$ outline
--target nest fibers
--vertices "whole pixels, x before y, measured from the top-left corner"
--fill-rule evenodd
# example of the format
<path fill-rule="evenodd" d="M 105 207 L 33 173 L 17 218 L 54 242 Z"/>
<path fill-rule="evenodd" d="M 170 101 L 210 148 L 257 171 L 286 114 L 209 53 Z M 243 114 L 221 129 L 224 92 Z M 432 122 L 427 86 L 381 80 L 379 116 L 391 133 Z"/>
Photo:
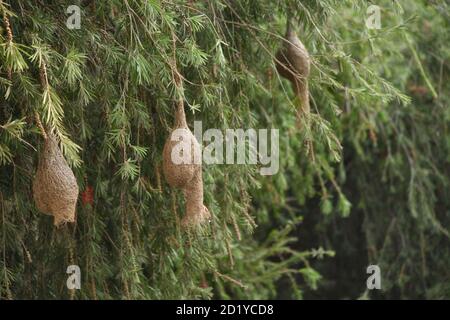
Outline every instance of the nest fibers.
<path fill-rule="evenodd" d="M 210 216 L 209 210 L 203 203 L 203 186 L 201 161 L 195 161 L 196 158 L 201 157 L 201 151 L 199 143 L 188 127 L 184 110 L 183 100 L 179 99 L 177 110 L 175 117 L 175 125 L 165 144 L 163 152 L 163 170 L 166 180 L 170 186 L 182 189 L 184 193 L 186 204 L 186 212 L 181 224 L 186 227 L 197 225 L 209 220 Z M 187 163 L 175 163 L 173 157 L 176 152 L 177 145 L 182 142 L 184 146 L 189 146 L 191 162 Z"/>
<path fill-rule="evenodd" d="M 43 148 L 39 156 L 39 162 L 37 171 L 33 183 L 33 195 L 37 207 L 42 213 L 54 216 L 54 225 L 57 227 L 68 222 L 75 222 L 75 211 L 79 190 L 76 179 L 73 173 L 62 154 L 54 135 L 50 133 L 45 140 Z"/>
<path fill-rule="evenodd" d="M 296 34 L 292 29 L 290 21 L 288 22 L 287 29 L 283 46 L 276 54 L 276 67 L 279 74 L 291 82 L 295 93 L 301 104 L 301 110 L 306 115 L 310 113 L 308 79 L 310 72 L 310 66 L 311 62 L 309 54 L 307 50 Z"/>

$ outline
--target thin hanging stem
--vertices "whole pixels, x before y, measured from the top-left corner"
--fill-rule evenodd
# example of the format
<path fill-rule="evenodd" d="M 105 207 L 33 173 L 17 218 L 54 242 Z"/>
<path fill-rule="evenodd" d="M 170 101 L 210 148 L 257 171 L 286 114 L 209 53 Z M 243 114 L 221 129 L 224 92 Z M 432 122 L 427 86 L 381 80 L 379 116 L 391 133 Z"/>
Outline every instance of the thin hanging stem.
<path fill-rule="evenodd" d="M 7 36 L 7 45 L 10 46 L 13 40 L 13 36 L 11 26 L 10 21 L 5 11 L 3 13 L 3 20 L 4 26 L 6 30 Z M 12 71 L 11 67 L 8 66 L 7 69 L 7 76 L 8 80 L 11 80 L 12 76 Z M 3 1 L 0 0 L 0 4 L 3 5 Z"/>
<path fill-rule="evenodd" d="M 412 52 L 414 59 L 418 66 L 420 72 L 425 81 L 426 84 L 430 90 L 434 98 L 437 99 L 438 95 L 425 71 L 422 63 L 421 62 L 416 50 L 415 49 L 413 45 L 411 40 L 407 34 L 405 34 L 405 37 L 407 41 L 409 47 Z"/>
<path fill-rule="evenodd" d="M 177 106 L 175 118 L 175 127 L 187 127 L 186 117 L 184 109 L 184 101 L 182 91 L 183 93 L 183 84 L 182 77 L 178 70 L 176 60 L 176 35 L 172 30 L 172 48 L 173 52 L 172 61 L 172 75 L 176 90 L 179 96 L 177 102 Z"/>
<path fill-rule="evenodd" d="M 39 114 L 36 111 L 35 114 L 35 120 L 38 127 L 40 129 L 43 136 L 46 141 L 48 138 L 48 136 L 44 127 L 41 121 Z"/>

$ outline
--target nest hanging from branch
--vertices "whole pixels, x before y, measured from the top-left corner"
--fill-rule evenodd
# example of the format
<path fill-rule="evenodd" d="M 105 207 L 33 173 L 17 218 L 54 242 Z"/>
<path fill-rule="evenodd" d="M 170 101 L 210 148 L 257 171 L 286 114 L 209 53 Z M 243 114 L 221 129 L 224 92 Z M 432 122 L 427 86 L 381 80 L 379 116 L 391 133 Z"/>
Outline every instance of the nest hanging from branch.
<path fill-rule="evenodd" d="M 184 102 L 182 97 L 180 96 L 177 103 L 174 126 L 164 146 L 163 153 L 163 171 L 166 180 L 171 187 L 182 189 L 184 191 L 186 211 L 181 223 L 185 227 L 190 227 L 198 225 L 209 220 L 211 215 L 208 209 L 203 203 L 203 187 L 201 157 L 201 150 L 200 145 L 188 126 L 184 109 Z M 176 35 L 172 31 L 172 52 L 173 56 L 172 65 L 172 71 L 174 83 L 179 91 L 183 91 L 183 84 L 182 77 L 177 69 L 176 56 Z"/>
<path fill-rule="evenodd" d="M 278 73 L 283 77 L 289 80 L 299 101 L 300 106 L 298 114 L 303 113 L 303 115 L 307 117 L 310 111 L 309 94 L 308 79 L 310 72 L 311 59 L 307 50 L 294 31 L 291 26 L 291 22 L 288 20 L 285 40 L 282 47 L 277 51 L 275 63 Z"/>
<path fill-rule="evenodd" d="M 37 207 L 42 213 L 54 216 L 54 225 L 57 227 L 68 222 L 75 222 L 75 212 L 79 189 L 76 179 L 73 173 L 62 154 L 55 137 L 52 133 L 47 133 L 44 145 L 39 156 L 39 162 L 37 171 L 33 183 L 33 196 Z"/>
<path fill-rule="evenodd" d="M 183 190 L 186 202 L 186 210 L 185 215 L 182 220 L 182 225 L 186 227 L 197 225 L 209 220 L 211 215 L 208 209 L 203 203 L 203 188 L 201 158 L 201 149 L 199 144 L 195 137 L 187 126 L 183 100 L 179 98 L 175 120 L 175 124 L 165 144 L 163 152 L 163 170 L 166 180 L 170 186 Z M 178 156 L 178 160 L 183 159 L 188 161 L 182 162 L 175 160 Z M 182 148 L 178 147 L 180 143 L 184 146 Z M 185 152 L 189 154 L 182 154 Z"/>

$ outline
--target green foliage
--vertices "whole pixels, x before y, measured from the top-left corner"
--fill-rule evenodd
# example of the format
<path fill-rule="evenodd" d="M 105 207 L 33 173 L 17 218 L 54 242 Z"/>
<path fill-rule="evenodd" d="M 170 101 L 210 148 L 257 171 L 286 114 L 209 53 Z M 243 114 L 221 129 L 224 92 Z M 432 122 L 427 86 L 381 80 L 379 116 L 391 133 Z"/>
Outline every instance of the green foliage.
<path fill-rule="evenodd" d="M 321 230 L 320 234 L 315 236 L 335 250 L 342 266 L 337 270 L 324 264 L 313 264 L 324 276 L 324 285 L 320 294 L 335 297 L 355 298 L 359 296 L 383 298 L 449 298 L 449 289 L 439 283 L 448 283 L 449 243 L 449 200 L 448 187 L 450 174 L 448 129 L 449 121 L 449 91 L 448 83 L 449 65 L 448 33 L 441 31 L 449 28 L 448 5 L 443 2 L 411 1 L 379 1 L 378 5 L 382 8 L 382 30 L 369 30 L 359 28 L 362 12 L 355 14 L 354 8 L 349 8 L 331 22 L 332 26 L 347 25 L 346 31 L 339 30 L 343 51 L 352 53 L 351 58 L 362 62 L 371 76 L 380 75 L 386 79 L 380 83 L 383 88 L 392 91 L 393 95 L 379 99 L 378 94 L 358 97 L 346 96 L 345 106 L 339 138 L 343 142 L 344 160 L 338 171 L 340 187 L 352 205 L 349 221 L 340 221 L 334 211 L 344 214 L 347 201 L 340 199 L 335 210 L 330 210 L 330 203 L 324 199 L 321 210 L 328 218 L 316 220 L 316 230 Z M 377 264 L 381 267 L 383 289 L 381 293 L 366 291 L 364 270 L 370 264 Z M 360 80 L 349 65 L 338 80 L 356 89 Z M 308 206 L 313 211 L 318 211 L 312 201 Z M 328 280 L 334 280 L 335 287 L 326 284 Z"/>
<path fill-rule="evenodd" d="M 362 23 L 367 5 L 366 1 L 140 1 L 77 2 L 82 11 L 81 30 L 67 29 L 66 1 L 0 1 L 0 9 L 11 21 L 13 40 L 8 42 L 2 29 L 0 57 L 0 248 L 0 298 L 159 299 L 205 298 L 280 298 L 280 285 L 286 298 L 301 298 L 327 281 L 330 262 L 336 250 L 338 259 L 346 242 L 340 242 L 341 233 L 363 228 L 351 219 L 364 218 L 364 240 L 349 244 L 353 248 L 365 243 L 372 254 L 360 264 L 377 263 L 382 267 L 386 294 L 396 285 L 404 296 L 448 297 L 448 287 L 438 286 L 440 274 L 450 257 L 437 248 L 448 243 L 448 175 L 449 147 L 446 73 L 450 54 L 445 33 L 420 34 L 421 24 L 428 19 L 435 28 L 449 28 L 444 5 L 416 1 L 414 6 L 383 1 L 383 29 L 369 32 Z M 181 94 L 187 105 L 188 123 L 202 119 L 204 128 L 276 128 L 280 130 L 280 172 L 264 178 L 254 165 L 204 165 L 205 201 L 213 216 L 210 225 L 187 233 L 179 224 L 184 211 L 183 196 L 164 182 L 161 167 L 162 148 L 173 121 L 174 102 Z M 49 217 L 38 212 L 32 200 L 31 185 L 42 140 L 34 121 L 37 112 L 47 129 L 57 133 L 63 153 L 76 174 L 81 191 L 95 190 L 92 205 L 83 193 L 77 208 L 77 223 L 55 230 Z M 295 102 L 290 86 L 277 75 L 272 58 L 280 45 L 288 13 L 312 57 L 310 130 L 296 129 Z M 67 291 L 65 270 L 70 263 L 82 267 L 82 291 Z M 425 84 L 432 97 L 408 97 L 410 84 Z M 322 239 L 306 247 L 297 245 L 296 231 Z M 175 84 L 173 67 L 174 58 L 184 81 L 183 91 Z M 316 219 L 314 228 L 305 228 L 301 217 Z M 48 84 L 42 84 L 42 68 L 46 69 Z M 409 18 L 420 10 L 423 20 Z M 363 294 L 364 280 L 355 295 Z M 411 242 L 420 237 L 420 248 Z M 424 266 L 419 273 L 418 260 Z"/>

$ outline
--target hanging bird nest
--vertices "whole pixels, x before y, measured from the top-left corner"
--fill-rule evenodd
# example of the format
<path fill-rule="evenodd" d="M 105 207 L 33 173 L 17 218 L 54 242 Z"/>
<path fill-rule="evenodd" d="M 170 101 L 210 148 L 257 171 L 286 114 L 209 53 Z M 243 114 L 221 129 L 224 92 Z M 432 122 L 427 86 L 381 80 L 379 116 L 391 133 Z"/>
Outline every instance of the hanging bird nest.
<path fill-rule="evenodd" d="M 74 222 L 76 205 L 79 191 L 78 185 L 75 177 L 62 154 L 55 137 L 51 132 L 46 137 L 43 147 L 39 156 L 39 162 L 37 171 L 33 183 L 33 195 L 37 207 L 42 213 L 54 216 L 54 225 L 57 227 L 68 222 Z"/>
<path fill-rule="evenodd" d="M 292 84 L 295 93 L 300 103 L 300 110 L 304 115 L 308 115 L 310 111 L 308 79 L 310 72 L 311 59 L 307 50 L 292 28 L 290 21 L 288 21 L 285 40 L 281 49 L 277 52 L 275 62 L 278 73 L 283 77 L 289 80 Z"/>
<path fill-rule="evenodd" d="M 201 149 L 199 144 L 187 125 L 183 101 L 181 98 L 178 102 L 177 111 L 175 117 L 175 125 L 165 144 L 163 152 L 163 170 L 166 180 L 171 187 L 183 189 L 186 202 L 186 212 L 181 224 L 186 227 L 198 225 L 205 221 L 209 220 L 210 216 L 209 211 L 203 203 L 203 188 L 201 158 Z M 188 161 L 182 162 L 176 161 L 174 157 L 178 157 Z M 182 154 L 185 152 L 189 152 L 189 154 Z"/>

